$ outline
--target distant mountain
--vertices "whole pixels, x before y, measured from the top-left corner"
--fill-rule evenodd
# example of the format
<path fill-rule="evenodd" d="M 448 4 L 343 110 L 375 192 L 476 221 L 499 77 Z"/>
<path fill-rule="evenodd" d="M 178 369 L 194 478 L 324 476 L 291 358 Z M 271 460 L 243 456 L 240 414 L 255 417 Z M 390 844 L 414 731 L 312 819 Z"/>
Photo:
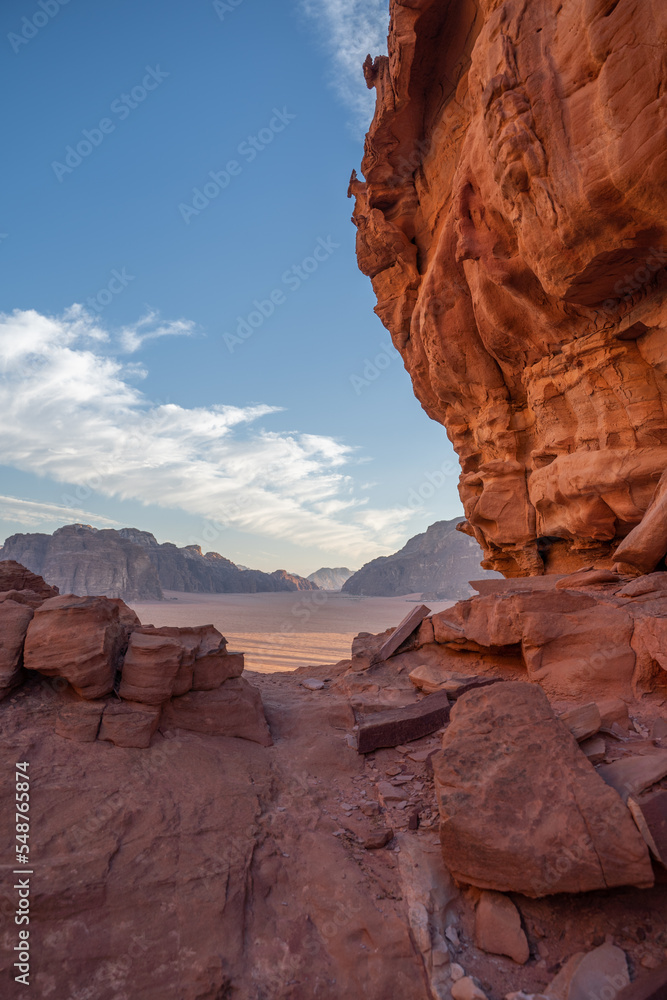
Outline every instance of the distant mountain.
<path fill-rule="evenodd" d="M 60 589 L 60 593 L 76 593 L 82 595 L 103 595 L 131 600 L 162 599 L 163 589 L 196 593 L 246 593 L 284 591 L 315 590 L 317 586 L 304 578 L 278 570 L 270 574 L 255 570 L 241 570 L 234 563 L 215 552 L 203 553 L 198 545 L 179 547 L 171 543 L 160 544 L 151 533 L 131 528 L 99 530 L 87 525 L 74 524 L 60 528 L 51 535 L 38 533 L 16 534 L 7 539 L 0 551 L 0 560 L 15 560 Z"/>
<path fill-rule="evenodd" d="M 341 590 L 344 583 L 353 575 L 354 572 L 345 567 L 330 568 L 321 568 L 314 572 L 308 575 L 307 579 L 317 585 L 317 587 L 324 590 L 335 591 Z"/>
<path fill-rule="evenodd" d="M 389 556 L 376 558 L 363 566 L 343 584 L 342 591 L 349 594 L 373 596 L 397 596 L 410 593 L 421 593 L 425 600 L 455 600 L 470 596 L 473 592 L 469 585 L 470 579 L 499 578 L 500 574 L 481 569 L 480 564 L 483 554 L 476 540 L 456 530 L 456 525 L 464 519 L 458 519 L 436 522 L 425 531 L 411 538 L 401 550 Z"/>

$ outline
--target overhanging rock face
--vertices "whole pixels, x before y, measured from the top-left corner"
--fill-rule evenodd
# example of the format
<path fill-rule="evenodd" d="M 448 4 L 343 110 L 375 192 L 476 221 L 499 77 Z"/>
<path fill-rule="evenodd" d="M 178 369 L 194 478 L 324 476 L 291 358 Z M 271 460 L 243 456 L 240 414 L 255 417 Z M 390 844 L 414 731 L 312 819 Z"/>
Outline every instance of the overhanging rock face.
<path fill-rule="evenodd" d="M 486 566 L 514 577 L 611 564 L 616 545 L 642 520 L 667 461 L 665 265 L 667 261 L 667 175 L 660 39 L 667 35 L 667 6 L 657 3 L 561 2 L 557 0 L 411 0 L 410 5 L 392 1 L 389 55 L 365 64 L 367 83 L 377 89 L 377 106 L 362 165 L 365 182 L 352 178 L 359 266 L 373 280 L 380 315 L 402 355 L 422 405 L 432 418 L 444 424 L 461 461 L 460 491 L 469 527 L 486 551 Z"/>

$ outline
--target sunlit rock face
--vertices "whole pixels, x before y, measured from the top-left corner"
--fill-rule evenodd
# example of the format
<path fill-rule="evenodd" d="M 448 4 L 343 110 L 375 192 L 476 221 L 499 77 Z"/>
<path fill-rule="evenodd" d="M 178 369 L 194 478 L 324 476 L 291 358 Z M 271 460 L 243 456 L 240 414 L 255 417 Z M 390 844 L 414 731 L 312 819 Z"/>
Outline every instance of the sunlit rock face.
<path fill-rule="evenodd" d="M 371 278 L 378 300 L 377 313 L 390 331 L 426 413 L 444 425 L 461 461 L 460 492 L 469 526 L 485 550 L 486 566 L 510 576 L 572 570 L 584 565 L 608 566 L 618 542 L 641 520 L 667 462 L 667 306 L 667 175 L 665 71 L 667 5 L 657 0 L 392 0 L 389 56 L 365 63 L 367 83 L 377 89 L 377 109 L 366 140 L 362 182 L 352 176 L 359 266 Z"/>

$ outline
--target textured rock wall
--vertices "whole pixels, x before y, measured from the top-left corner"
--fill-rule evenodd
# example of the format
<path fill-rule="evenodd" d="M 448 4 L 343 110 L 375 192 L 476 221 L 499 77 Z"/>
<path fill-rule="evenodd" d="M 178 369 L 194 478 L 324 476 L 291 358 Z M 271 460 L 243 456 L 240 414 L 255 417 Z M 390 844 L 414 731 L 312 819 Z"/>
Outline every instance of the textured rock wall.
<path fill-rule="evenodd" d="M 390 331 L 427 414 L 444 425 L 461 461 L 460 491 L 470 530 L 484 547 L 489 568 L 516 575 L 568 570 L 584 565 L 608 565 L 619 541 L 641 520 L 667 461 L 666 373 L 667 153 L 665 141 L 665 53 L 667 6 L 651 0 L 392 0 L 388 56 L 365 62 L 366 82 L 377 89 L 376 113 L 366 140 L 362 181 L 352 177 L 359 265 L 371 277 L 378 301 L 377 313 Z"/>
<path fill-rule="evenodd" d="M 0 551 L 0 560 L 16 560 L 58 586 L 61 592 L 100 595 L 128 600 L 162 599 L 162 589 L 198 593 L 246 593 L 319 589 L 315 584 L 301 577 L 278 570 L 272 573 L 239 569 L 234 563 L 215 552 L 203 553 L 199 545 L 179 547 L 171 543 L 159 543 L 151 533 L 130 528 L 98 530 L 87 525 L 75 524 L 62 527 L 51 535 L 40 533 L 16 534 L 7 539 Z"/>

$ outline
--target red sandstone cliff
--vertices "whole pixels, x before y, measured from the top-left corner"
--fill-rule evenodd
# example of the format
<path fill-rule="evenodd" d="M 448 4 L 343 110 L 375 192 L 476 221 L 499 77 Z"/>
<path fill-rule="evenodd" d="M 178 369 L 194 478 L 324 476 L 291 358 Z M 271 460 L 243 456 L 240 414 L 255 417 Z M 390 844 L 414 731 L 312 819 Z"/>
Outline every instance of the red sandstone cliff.
<path fill-rule="evenodd" d="M 377 89 L 377 105 L 362 164 L 365 183 L 352 176 L 359 265 L 371 277 L 378 300 L 377 313 L 390 331 L 427 414 L 444 425 L 461 461 L 460 493 L 471 531 L 486 550 L 487 566 L 514 576 L 609 564 L 617 544 L 641 520 L 667 462 L 665 265 L 667 261 L 667 164 L 664 75 L 667 7 L 656 0 L 557 0 L 392 0 L 388 56 L 365 62 L 366 80 Z"/>

